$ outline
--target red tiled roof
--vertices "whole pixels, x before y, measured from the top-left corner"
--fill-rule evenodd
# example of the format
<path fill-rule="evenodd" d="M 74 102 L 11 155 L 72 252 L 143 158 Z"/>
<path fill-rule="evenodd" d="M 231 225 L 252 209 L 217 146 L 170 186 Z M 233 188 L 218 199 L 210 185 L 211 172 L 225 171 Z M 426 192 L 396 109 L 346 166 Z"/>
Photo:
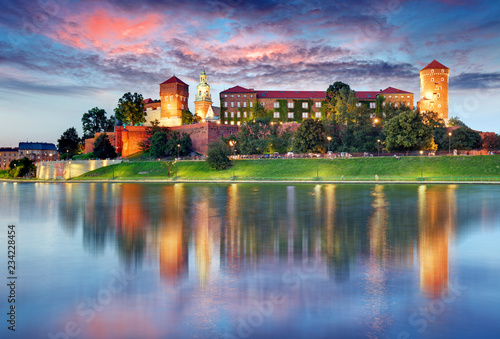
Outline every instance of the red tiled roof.
<path fill-rule="evenodd" d="M 150 98 L 146 98 L 148 99 L 144 99 L 143 102 L 145 104 L 153 103 L 154 101 Z"/>
<path fill-rule="evenodd" d="M 284 99 L 288 98 L 295 99 L 324 99 L 327 93 L 323 91 L 261 91 L 257 91 L 257 97 L 262 99 L 266 98 L 279 99 Z"/>
<path fill-rule="evenodd" d="M 420 71 L 422 71 L 426 69 L 450 69 L 448 68 L 442 64 L 435 60 L 434 60 L 425 67 Z"/>
<path fill-rule="evenodd" d="M 394 88 L 395 87 L 389 87 L 385 89 L 382 91 L 378 93 L 380 94 L 412 94 L 414 93 L 409 92 Z"/>
<path fill-rule="evenodd" d="M 357 91 L 356 93 L 356 97 L 360 100 L 376 100 L 376 98 L 379 92 L 375 91 Z"/>
<path fill-rule="evenodd" d="M 174 76 L 162 83 L 161 84 L 178 83 L 188 86 L 188 85 L 181 80 L 175 76 Z"/>
<path fill-rule="evenodd" d="M 251 93 L 255 92 L 254 90 L 245 88 L 240 86 L 237 86 L 230 88 L 220 93 Z"/>

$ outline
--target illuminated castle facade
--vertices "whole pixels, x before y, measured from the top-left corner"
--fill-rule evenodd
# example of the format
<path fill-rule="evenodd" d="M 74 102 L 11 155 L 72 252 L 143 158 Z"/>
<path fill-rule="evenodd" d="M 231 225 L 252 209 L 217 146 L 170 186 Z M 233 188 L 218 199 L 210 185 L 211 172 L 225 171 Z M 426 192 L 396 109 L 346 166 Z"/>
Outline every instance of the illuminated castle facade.
<path fill-rule="evenodd" d="M 424 112 L 431 111 L 436 112 L 440 118 L 443 118 L 447 125 L 448 122 L 449 98 L 448 93 L 449 75 L 450 69 L 437 61 L 434 60 L 420 71 L 420 100 L 417 104 L 418 111 L 422 113 Z"/>

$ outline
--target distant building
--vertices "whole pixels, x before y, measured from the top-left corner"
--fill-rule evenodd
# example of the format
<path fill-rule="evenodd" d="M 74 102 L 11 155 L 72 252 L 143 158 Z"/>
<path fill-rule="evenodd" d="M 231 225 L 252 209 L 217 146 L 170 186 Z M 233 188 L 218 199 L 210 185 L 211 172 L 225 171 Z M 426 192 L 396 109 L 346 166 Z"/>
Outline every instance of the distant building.
<path fill-rule="evenodd" d="M 9 169 L 9 165 L 12 160 L 14 160 L 18 159 L 18 148 L 3 147 L 1 148 L 0 149 L 0 169 Z"/>
<path fill-rule="evenodd" d="M 19 159 L 26 157 L 35 162 L 46 161 L 59 160 L 59 155 L 57 149 L 55 145 L 51 143 L 29 142 L 20 142 L 18 149 L 18 155 Z"/>
<path fill-rule="evenodd" d="M 233 125 L 241 125 L 243 121 L 250 117 L 250 111 L 257 104 L 261 105 L 267 110 L 273 110 L 273 120 L 284 122 L 299 122 L 304 119 L 311 118 L 321 119 L 323 112 L 321 109 L 325 101 L 326 95 L 326 91 L 301 91 L 259 90 L 249 89 L 239 86 L 235 86 L 220 93 L 221 107 L 221 123 Z M 369 109 L 375 110 L 377 106 L 377 98 L 380 96 L 385 97 L 384 106 L 390 104 L 395 106 L 402 105 L 413 108 L 413 102 L 414 98 L 413 93 L 390 87 L 384 90 L 376 91 L 360 91 L 355 93 L 358 99 L 358 107 L 364 105 Z M 372 117 L 376 117 L 373 112 Z"/>
<path fill-rule="evenodd" d="M 449 75 L 450 69 L 437 61 L 434 60 L 420 71 L 420 81 L 421 85 L 420 90 L 420 100 L 417 104 L 418 111 L 422 113 L 424 112 L 431 111 L 438 113 L 438 116 L 444 119 L 447 125 L 449 117 L 448 115 L 449 105 L 449 98 L 448 93 Z"/>

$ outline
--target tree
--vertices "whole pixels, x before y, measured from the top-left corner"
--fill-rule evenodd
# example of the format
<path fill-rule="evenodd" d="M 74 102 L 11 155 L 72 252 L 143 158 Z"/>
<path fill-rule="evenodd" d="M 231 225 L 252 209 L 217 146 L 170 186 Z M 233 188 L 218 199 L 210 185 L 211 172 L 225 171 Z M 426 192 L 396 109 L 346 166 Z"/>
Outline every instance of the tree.
<path fill-rule="evenodd" d="M 218 170 L 222 170 L 227 169 L 231 167 L 231 161 L 228 157 L 231 155 L 231 151 L 227 145 L 224 142 L 219 140 L 220 141 L 214 141 L 208 144 L 207 160 L 206 161 L 210 168 Z"/>
<path fill-rule="evenodd" d="M 191 124 L 200 122 L 202 119 L 201 117 L 196 114 L 194 115 L 188 110 L 184 110 L 183 109 L 181 118 L 183 126 L 184 125 Z"/>
<path fill-rule="evenodd" d="M 468 127 L 464 122 L 459 119 L 459 117 L 450 117 L 448 121 L 448 125 L 451 127 L 464 127 L 468 128 Z"/>
<path fill-rule="evenodd" d="M 9 165 L 9 168 L 8 175 L 12 177 L 25 177 L 30 178 L 35 176 L 36 174 L 36 166 L 35 166 L 33 161 L 30 160 L 26 157 L 23 158 L 18 160 L 12 160 Z"/>
<path fill-rule="evenodd" d="M 75 128 L 71 127 L 66 130 L 61 136 L 58 140 L 58 145 L 57 147 L 62 159 L 67 158 L 65 157 L 71 158 L 78 153 L 79 147 L 81 141 Z"/>
<path fill-rule="evenodd" d="M 450 139 L 452 149 L 463 150 L 479 149 L 482 148 L 482 144 L 481 137 L 479 133 L 467 127 L 461 127 L 452 131 L 451 141 Z"/>
<path fill-rule="evenodd" d="M 327 103 L 333 103 L 333 106 L 335 106 L 335 102 L 337 99 L 339 94 L 342 90 L 347 89 L 347 92 L 351 90 L 349 85 L 345 83 L 338 81 L 335 82 L 335 83 L 329 86 L 326 92 L 326 95 L 325 99 Z"/>
<path fill-rule="evenodd" d="M 166 132 L 162 131 L 159 131 L 155 133 L 154 134 L 151 141 L 150 154 L 155 158 L 162 158 L 167 156 L 167 148 L 168 136 Z"/>
<path fill-rule="evenodd" d="M 102 133 L 104 134 L 99 135 L 95 141 L 94 143 L 94 147 L 93 152 L 97 159 L 106 159 L 110 158 L 112 159 L 117 157 L 117 155 L 113 146 L 112 146 L 106 133 Z"/>
<path fill-rule="evenodd" d="M 389 120 L 384 123 L 383 132 L 386 137 L 386 146 L 389 151 L 398 150 L 406 150 L 407 152 L 411 150 L 419 150 L 428 149 L 434 147 L 432 128 L 428 125 L 424 123 L 422 116 L 416 111 L 405 111 Z"/>
<path fill-rule="evenodd" d="M 314 152 L 318 152 L 325 153 L 325 142 L 326 138 L 325 133 L 325 128 L 323 124 L 320 120 L 315 120 L 310 118 L 304 120 L 298 128 L 293 141 L 293 148 L 295 152 L 300 153 Z"/>
<path fill-rule="evenodd" d="M 380 132 L 380 128 L 374 127 L 370 116 L 370 112 L 366 107 L 357 108 L 357 118 L 353 121 L 348 121 L 340 133 L 342 145 L 340 149 L 343 151 L 352 152 L 376 152 L 378 147 L 377 139 L 383 139 Z"/>
<path fill-rule="evenodd" d="M 157 118 L 156 120 L 151 122 L 151 126 L 146 127 L 146 131 L 147 135 L 145 139 L 139 142 L 139 146 L 142 151 L 146 151 L 150 149 L 151 143 L 153 136 L 156 132 L 163 132 L 167 133 L 171 130 L 168 127 L 160 126 L 160 122 Z"/>
<path fill-rule="evenodd" d="M 114 109 L 115 113 L 116 119 L 120 121 L 125 125 L 140 125 L 146 121 L 145 117 L 146 115 L 144 108 L 143 95 L 136 93 L 132 94 L 130 92 L 123 94 L 123 97 L 119 99 L 118 103 L 118 107 Z"/>
<path fill-rule="evenodd" d="M 95 133 L 104 132 L 110 132 L 114 131 L 115 119 L 112 114 L 108 120 L 106 114 L 106 110 L 95 107 L 83 114 L 81 121 L 82 121 L 84 135 L 83 138 L 94 138 Z"/>
<path fill-rule="evenodd" d="M 250 121 L 240 127 L 239 131 L 236 136 L 237 140 L 237 148 L 240 154 L 262 154 L 268 147 L 270 143 L 270 139 L 268 137 L 270 130 L 270 118 L 256 118 L 255 121 Z"/>
<path fill-rule="evenodd" d="M 492 132 L 485 132 L 482 140 L 483 144 L 483 147 L 489 151 L 497 150 L 500 149 L 500 137 L 499 135 Z"/>
<path fill-rule="evenodd" d="M 280 153 L 278 154 L 283 154 L 289 151 L 291 147 L 291 142 L 293 135 L 290 128 L 285 128 L 279 124 L 274 124 L 270 126 L 268 137 L 270 150 L 270 151 Z"/>

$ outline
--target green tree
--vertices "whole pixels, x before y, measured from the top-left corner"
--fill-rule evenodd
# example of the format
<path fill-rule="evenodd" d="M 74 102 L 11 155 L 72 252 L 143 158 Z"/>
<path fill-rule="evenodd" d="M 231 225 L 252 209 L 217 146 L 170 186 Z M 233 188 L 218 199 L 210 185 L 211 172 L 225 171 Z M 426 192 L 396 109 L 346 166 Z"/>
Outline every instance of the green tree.
<path fill-rule="evenodd" d="M 222 170 L 227 169 L 231 167 L 231 161 L 228 157 L 231 155 L 231 151 L 229 148 L 224 142 L 219 140 L 220 141 L 214 141 L 209 143 L 208 147 L 207 158 L 206 162 L 210 168 L 218 170 Z"/>
<path fill-rule="evenodd" d="M 75 128 L 71 127 L 66 130 L 61 136 L 58 140 L 58 145 L 57 147 L 60 154 L 61 159 L 72 158 L 78 152 L 81 141 Z"/>
<path fill-rule="evenodd" d="M 94 143 L 94 147 L 93 152 L 97 159 L 112 159 L 117 157 L 117 155 L 113 146 L 112 146 L 106 133 L 103 133 L 97 137 Z"/>
<path fill-rule="evenodd" d="M 429 149 L 434 146 L 432 128 L 423 121 L 422 115 L 415 111 L 405 111 L 385 122 L 383 129 L 383 132 L 386 137 L 386 146 L 389 151 L 398 150 L 406 150 L 404 151 Z"/>
<path fill-rule="evenodd" d="M 266 110 L 263 103 L 262 103 L 255 101 L 252 108 L 250 108 L 251 116 L 253 119 L 262 118 L 269 118 L 271 117 L 274 110 Z"/>
<path fill-rule="evenodd" d="M 191 124 L 200 122 L 202 120 L 201 117 L 196 114 L 194 115 L 188 110 L 184 110 L 183 109 L 181 118 L 183 126 L 184 125 Z"/>
<path fill-rule="evenodd" d="M 451 142 L 451 149 L 464 150 L 478 149 L 482 148 L 482 144 L 481 137 L 479 133 L 467 127 L 461 127 L 452 131 Z"/>
<path fill-rule="evenodd" d="M 325 153 L 325 143 L 326 139 L 325 132 L 325 127 L 320 120 L 315 120 L 310 118 L 304 120 L 298 128 L 293 141 L 293 150 L 298 153 L 317 152 Z"/>
<path fill-rule="evenodd" d="M 115 108 L 115 115 L 117 120 L 122 122 L 125 125 L 140 125 L 146 121 L 145 117 L 146 115 L 144 108 L 143 95 L 136 93 L 132 94 L 129 92 L 123 95 L 123 97 L 119 99 L 117 108 Z"/>
<path fill-rule="evenodd" d="M 269 147 L 271 152 L 276 152 L 280 154 L 283 154 L 289 151 L 291 147 L 291 142 L 293 135 L 290 128 L 285 128 L 280 124 L 272 124 L 269 129 L 269 133 L 267 137 L 269 141 Z"/>
<path fill-rule="evenodd" d="M 237 140 L 237 148 L 240 154 L 261 154 L 265 152 L 268 147 L 270 143 L 270 139 L 268 137 L 270 130 L 270 118 L 256 118 L 255 121 L 249 121 L 245 124 L 240 127 L 239 131 L 236 136 Z"/>
<path fill-rule="evenodd" d="M 335 82 L 335 83 L 329 86 L 326 92 L 326 98 L 325 96 L 326 103 L 332 103 L 332 106 L 335 106 L 336 102 L 341 91 L 345 89 L 348 91 L 352 90 L 351 89 L 349 85 L 345 83 L 338 81 Z"/>
<path fill-rule="evenodd" d="M 12 177 L 23 177 L 30 178 L 35 176 L 36 174 L 36 166 L 35 166 L 33 161 L 32 161 L 26 157 L 24 157 L 24 158 L 16 160 L 12 160 L 9 165 L 9 168 L 8 175 Z"/>
<path fill-rule="evenodd" d="M 160 126 L 160 121 L 156 119 L 156 120 L 151 122 L 151 126 L 146 127 L 146 132 L 147 134 L 145 139 L 139 142 L 139 146 L 142 151 L 146 151 L 150 149 L 151 143 L 153 136 L 156 132 L 163 132 L 167 133 L 171 130 L 168 127 Z"/>
<path fill-rule="evenodd" d="M 168 136 L 166 132 L 162 131 L 157 131 L 152 137 L 150 151 L 151 156 L 155 158 L 162 158 L 167 156 L 168 155 L 167 144 L 168 140 Z"/>
<path fill-rule="evenodd" d="M 349 152 L 376 152 L 378 147 L 377 140 L 379 139 L 383 140 L 380 129 L 378 127 L 374 127 L 370 115 L 370 109 L 362 107 L 357 110 L 357 118 L 353 121 L 348 121 L 341 131 L 341 141 L 342 143 L 341 150 Z"/>
<path fill-rule="evenodd" d="M 457 117 L 456 116 L 454 117 L 449 118 L 448 122 L 448 126 L 453 127 L 464 127 L 468 128 L 468 126 L 462 121 Z"/>
<path fill-rule="evenodd" d="M 94 138 L 95 133 L 104 132 L 111 132 L 114 130 L 115 120 L 114 116 L 112 114 L 108 119 L 105 110 L 95 107 L 83 114 L 81 121 L 82 121 L 84 135 L 83 136 L 84 139 L 89 138 Z"/>
<path fill-rule="evenodd" d="M 499 135 L 492 132 L 487 132 L 489 133 L 485 133 L 483 140 L 483 147 L 489 151 L 497 150 L 500 149 L 500 137 Z"/>

